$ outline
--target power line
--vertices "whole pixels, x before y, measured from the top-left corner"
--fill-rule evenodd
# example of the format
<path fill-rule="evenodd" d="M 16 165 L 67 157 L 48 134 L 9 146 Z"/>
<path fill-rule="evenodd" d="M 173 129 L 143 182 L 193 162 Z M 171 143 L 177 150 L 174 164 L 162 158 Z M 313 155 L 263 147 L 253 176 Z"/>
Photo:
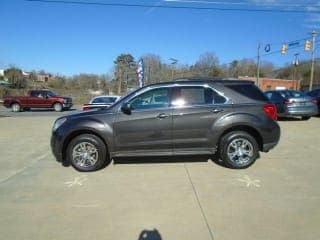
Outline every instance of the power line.
<path fill-rule="evenodd" d="M 180 6 L 160 5 L 138 4 L 116 3 L 93 2 L 79 1 L 74 1 L 54 0 L 25 0 L 23 1 L 30 2 L 53 3 L 61 4 L 78 5 L 104 6 L 114 7 L 118 7 L 141 8 L 149 8 L 172 9 L 176 9 L 197 10 L 201 10 L 224 11 L 228 11 L 249 12 L 272 13 L 308 13 L 309 11 L 308 10 L 286 9 L 271 9 L 251 8 L 253 9 L 247 8 L 230 8 L 212 7 L 208 7 L 186 6 Z M 320 10 L 315 10 L 311 12 L 314 13 L 320 13 Z"/>
<path fill-rule="evenodd" d="M 267 2 L 256 2 L 258 3 L 252 2 L 223 2 L 219 1 L 201 0 L 164 0 L 164 2 L 184 3 L 193 4 L 206 4 L 223 5 L 242 6 L 254 6 L 273 7 L 296 7 L 294 8 L 301 7 L 310 7 L 319 8 L 319 5 L 315 4 L 306 5 L 306 4 L 287 3 Z"/>

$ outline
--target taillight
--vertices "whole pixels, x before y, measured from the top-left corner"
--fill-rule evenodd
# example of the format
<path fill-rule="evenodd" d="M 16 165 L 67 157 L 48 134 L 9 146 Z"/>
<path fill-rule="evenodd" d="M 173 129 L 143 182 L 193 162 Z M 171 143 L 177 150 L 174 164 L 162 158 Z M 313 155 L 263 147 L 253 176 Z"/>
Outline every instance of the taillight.
<path fill-rule="evenodd" d="M 263 106 L 263 109 L 264 111 L 271 119 L 276 120 L 277 120 L 277 110 L 275 105 L 273 104 L 267 104 Z"/>
<path fill-rule="evenodd" d="M 317 99 L 313 99 L 311 100 L 314 104 L 318 104 L 318 100 Z"/>
<path fill-rule="evenodd" d="M 87 106 L 83 106 L 82 110 L 85 111 L 91 109 Z"/>

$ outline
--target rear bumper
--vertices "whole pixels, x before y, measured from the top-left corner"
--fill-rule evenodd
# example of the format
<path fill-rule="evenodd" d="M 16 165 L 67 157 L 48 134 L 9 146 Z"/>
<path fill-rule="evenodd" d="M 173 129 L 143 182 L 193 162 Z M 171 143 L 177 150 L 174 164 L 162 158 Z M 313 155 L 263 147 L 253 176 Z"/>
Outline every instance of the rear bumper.
<path fill-rule="evenodd" d="M 262 150 L 263 152 L 267 152 L 275 147 L 278 143 L 279 142 L 273 142 L 271 143 L 263 144 L 263 149 Z"/>
<path fill-rule="evenodd" d="M 284 116 L 313 116 L 318 114 L 318 109 L 316 105 L 315 106 L 303 107 L 295 107 L 287 108 L 287 110 L 282 114 L 279 115 L 286 117 Z"/>

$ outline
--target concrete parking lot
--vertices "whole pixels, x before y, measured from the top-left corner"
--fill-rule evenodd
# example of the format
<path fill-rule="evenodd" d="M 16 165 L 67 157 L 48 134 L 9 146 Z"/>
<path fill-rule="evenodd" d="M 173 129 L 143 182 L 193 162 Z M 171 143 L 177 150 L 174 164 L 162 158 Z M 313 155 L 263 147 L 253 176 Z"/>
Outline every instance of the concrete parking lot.
<path fill-rule="evenodd" d="M 111 164 L 98 172 L 88 173 L 77 172 L 71 167 L 64 167 L 56 162 L 50 150 L 49 140 L 53 123 L 58 114 L 51 115 L 30 113 L 26 116 L 14 115 L 0 118 L 0 225 L 0 239 L 20 239 L 71 239 L 164 240 L 174 239 L 193 240 L 219 239 L 223 240 L 246 239 L 320 239 L 320 147 L 320 118 L 316 117 L 306 121 L 293 120 L 281 121 L 282 136 L 279 145 L 271 152 L 261 154 L 261 158 L 250 168 L 243 170 L 231 170 L 218 165 L 212 161 L 195 157 L 191 158 L 177 158 L 170 162 L 162 162 L 154 163 L 153 159 L 143 159 L 142 163 L 133 163 Z"/>

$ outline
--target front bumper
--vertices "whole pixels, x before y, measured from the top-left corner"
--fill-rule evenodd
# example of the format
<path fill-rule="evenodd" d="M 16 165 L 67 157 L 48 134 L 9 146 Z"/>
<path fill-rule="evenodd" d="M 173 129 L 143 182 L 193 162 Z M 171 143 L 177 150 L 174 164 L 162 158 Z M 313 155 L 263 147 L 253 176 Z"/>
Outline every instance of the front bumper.
<path fill-rule="evenodd" d="M 63 160 L 63 156 L 62 152 L 63 150 L 62 145 L 62 141 L 57 132 L 53 132 L 51 138 L 50 145 L 51 143 L 51 149 L 53 154 L 58 162 L 62 162 Z"/>
<path fill-rule="evenodd" d="M 64 103 L 63 106 L 64 109 L 70 109 L 73 105 L 73 103 Z"/>

